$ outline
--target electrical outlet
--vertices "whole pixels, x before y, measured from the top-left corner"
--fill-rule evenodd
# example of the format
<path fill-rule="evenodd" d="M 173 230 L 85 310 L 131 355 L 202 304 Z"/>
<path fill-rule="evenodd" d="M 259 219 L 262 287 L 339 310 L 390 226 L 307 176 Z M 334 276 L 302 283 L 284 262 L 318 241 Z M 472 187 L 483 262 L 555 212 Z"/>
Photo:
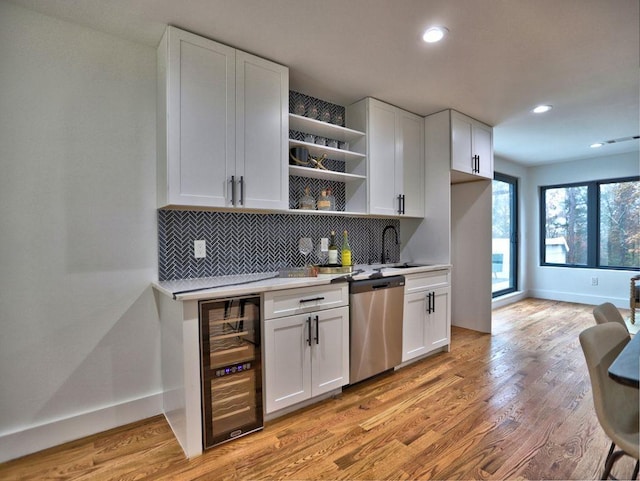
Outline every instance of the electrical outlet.
<path fill-rule="evenodd" d="M 594 286 L 598 286 L 598 277 L 592 277 L 591 280 L 591 285 Z"/>
<path fill-rule="evenodd" d="M 194 240 L 194 257 L 197 258 L 205 258 L 206 256 L 206 240 Z"/>
<path fill-rule="evenodd" d="M 320 251 L 323 252 L 327 252 L 328 250 L 328 238 L 321 238 L 320 241 Z"/>

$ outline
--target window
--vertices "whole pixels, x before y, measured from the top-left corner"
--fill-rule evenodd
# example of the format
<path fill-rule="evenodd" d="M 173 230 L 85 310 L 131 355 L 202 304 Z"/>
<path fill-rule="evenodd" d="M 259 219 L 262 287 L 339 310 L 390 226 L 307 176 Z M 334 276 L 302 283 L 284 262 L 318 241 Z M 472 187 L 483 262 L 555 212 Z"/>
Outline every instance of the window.
<path fill-rule="evenodd" d="M 492 187 L 492 296 L 497 297 L 515 291 L 517 287 L 517 260 L 518 246 L 517 241 L 518 237 L 517 228 L 517 179 L 500 173 L 495 173 Z"/>
<path fill-rule="evenodd" d="M 541 264 L 580 267 L 639 270 L 640 266 L 640 177 L 541 187 Z"/>

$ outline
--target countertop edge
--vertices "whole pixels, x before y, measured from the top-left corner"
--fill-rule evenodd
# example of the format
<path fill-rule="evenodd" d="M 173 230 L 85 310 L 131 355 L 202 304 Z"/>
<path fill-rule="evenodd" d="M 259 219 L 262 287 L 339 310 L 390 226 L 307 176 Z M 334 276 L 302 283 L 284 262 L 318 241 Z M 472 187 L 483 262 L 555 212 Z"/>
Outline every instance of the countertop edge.
<path fill-rule="evenodd" d="M 265 273 L 261 275 L 272 277 L 255 278 L 256 274 L 252 275 L 190 279 L 179 281 L 152 281 L 152 287 L 162 294 L 178 301 L 186 301 L 237 296 L 252 294 L 259 294 L 263 292 L 296 288 L 318 286 L 330 284 L 334 280 L 345 276 L 344 274 L 326 275 L 321 275 L 317 277 L 285 278 L 276 277 L 276 273 Z M 405 268 L 384 267 L 381 272 L 383 277 L 399 275 L 409 275 L 432 271 L 450 269 L 451 264 L 435 264 L 431 265 Z M 381 266 L 355 266 L 356 270 L 361 268 L 364 272 L 353 276 L 354 280 L 365 280 Z M 207 283 L 224 283 L 226 278 L 230 283 L 209 287 Z M 184 289 L 175 289 L 179 282 L 183 284 Z M 189 293 L 189 285 L 193 290 Z"/>

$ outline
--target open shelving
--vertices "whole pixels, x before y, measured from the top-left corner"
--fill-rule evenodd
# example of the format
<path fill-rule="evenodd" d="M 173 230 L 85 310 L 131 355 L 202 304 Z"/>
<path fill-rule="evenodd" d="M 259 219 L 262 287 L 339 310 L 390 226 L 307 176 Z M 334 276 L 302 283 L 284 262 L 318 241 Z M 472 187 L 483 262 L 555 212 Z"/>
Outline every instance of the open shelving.
<path fill-rule="evenodd" d="M 318 181 L 337 182 L 344 184 L 344 211 L 305 211 L 321 214 L 367 214 L 367 166 L 365 150 L 366 136 L 364 132 L 290 113 L 289 118 L 289 130 L 349 143 L 349 149 L 340 149 L 308 142 L 292 138 L 289 139 L 289 147 L 303 147 L 307 149 L 312 157 L 317 158 L 325 154 L 330 159 L 344 162 L 344 171 L 325 170 L 289 164 L 289 176 L 304 177 Z M 292 209 L 292 211 L 301 212 L 300 210 Z"/>

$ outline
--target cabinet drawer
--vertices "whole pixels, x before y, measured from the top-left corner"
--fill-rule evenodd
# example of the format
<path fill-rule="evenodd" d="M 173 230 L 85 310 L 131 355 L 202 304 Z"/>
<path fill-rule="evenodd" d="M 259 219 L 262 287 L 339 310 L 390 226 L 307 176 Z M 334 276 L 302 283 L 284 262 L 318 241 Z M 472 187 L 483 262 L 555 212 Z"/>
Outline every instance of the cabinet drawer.
<path fill-rule="evenodd" d="M 264 318 L 269 319 L 276 318 L 343 306 L 347 306 L 349 301 L 348 284 L 346 283 L 317 287 L 299 288 L 267 292 L 264 293 Z"/>
<path fill-rule="evenodd" d="M 444 269 L 442 270 L 432 271 L 406 275 L 405 293 L 410 293 L 422 290 L 445 286 L 449 285 L 449 269 Z"/>

